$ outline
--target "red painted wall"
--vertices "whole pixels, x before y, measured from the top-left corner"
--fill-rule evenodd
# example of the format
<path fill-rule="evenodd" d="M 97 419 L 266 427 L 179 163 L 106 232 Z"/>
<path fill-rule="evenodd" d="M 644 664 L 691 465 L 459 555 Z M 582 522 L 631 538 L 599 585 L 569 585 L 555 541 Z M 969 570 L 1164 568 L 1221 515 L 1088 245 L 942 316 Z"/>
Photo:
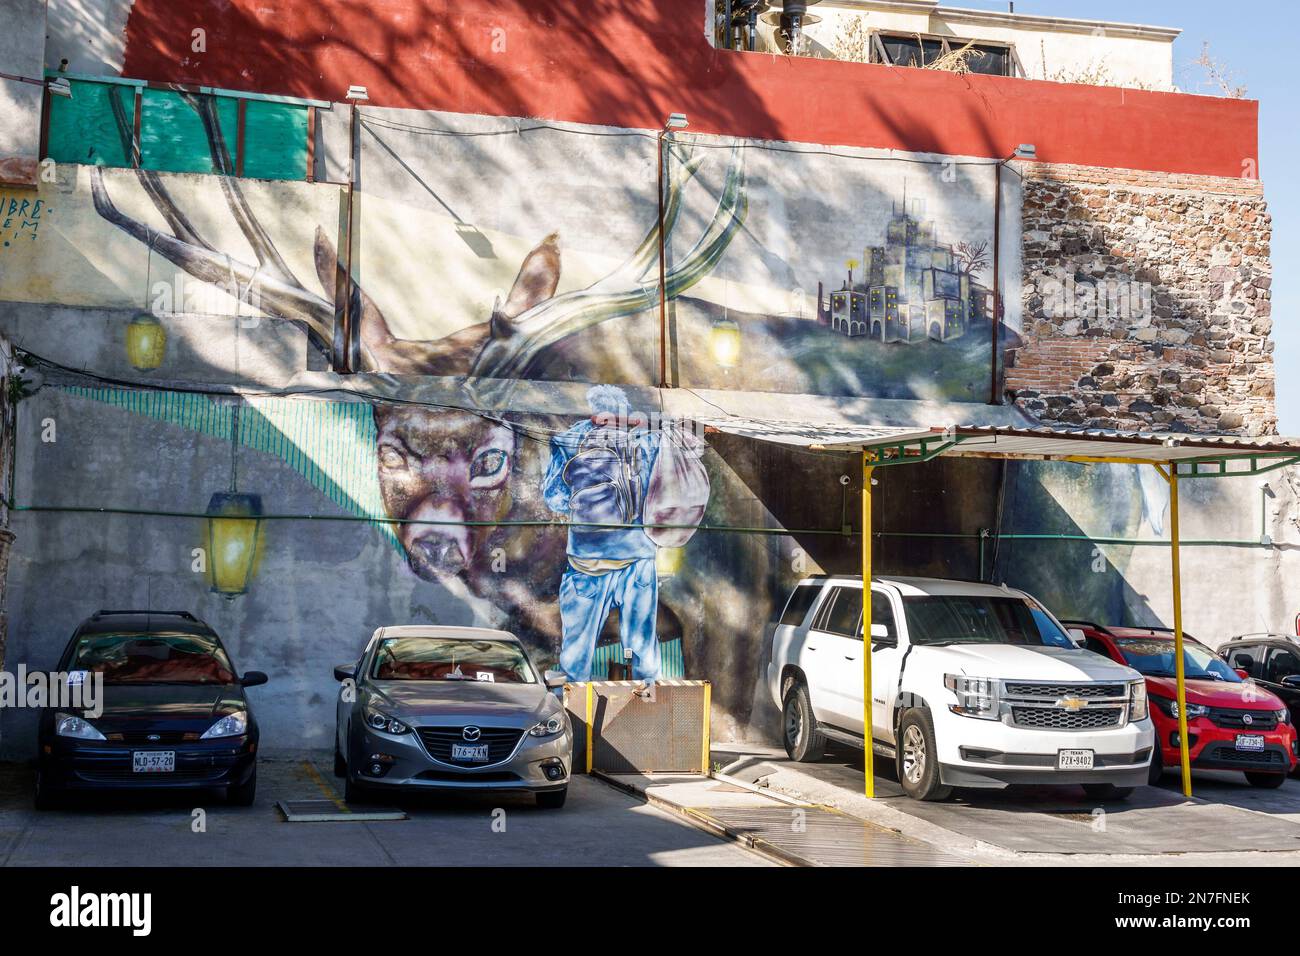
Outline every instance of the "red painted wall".
<path fill-rule="evenodd" d="M 879 147 L 992 157 L 1006 155 L 1018 142 L 1036 143 L 1042 161 L 1236 177 L 1257 157 L 1257 102 L 977 76 L 714 50 L 703 36 L 705 0 L 150 0 L 135 0 L 128 23 L 124 76 L 340 101 L 350 83 L 367 85 L 373 105 L 543 118 L 641 128 L 657 128 L 669 112 L 686 112 L 695 131 L 826 144 Z M 206 30 L 206 52 L 193 52 L 192 30 Z"/>

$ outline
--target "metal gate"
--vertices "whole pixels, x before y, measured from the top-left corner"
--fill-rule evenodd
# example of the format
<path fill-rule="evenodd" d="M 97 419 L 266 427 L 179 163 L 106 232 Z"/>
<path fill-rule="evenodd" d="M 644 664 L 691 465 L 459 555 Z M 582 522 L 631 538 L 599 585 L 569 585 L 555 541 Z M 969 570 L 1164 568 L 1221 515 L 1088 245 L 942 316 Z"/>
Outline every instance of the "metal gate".
<path fill-rule="evenodd" d="M 638 681 L 601 681 L 565 685 L 564 697 L 575 734 L 574 766 L 575 772 L 599 771 L 612 774 L 661 772 L 704 773 L 708 771 L 710 743 L 710 681 L 665 680 L 657 682 L 648 696 L 636 693 L 643 685 Z"/>

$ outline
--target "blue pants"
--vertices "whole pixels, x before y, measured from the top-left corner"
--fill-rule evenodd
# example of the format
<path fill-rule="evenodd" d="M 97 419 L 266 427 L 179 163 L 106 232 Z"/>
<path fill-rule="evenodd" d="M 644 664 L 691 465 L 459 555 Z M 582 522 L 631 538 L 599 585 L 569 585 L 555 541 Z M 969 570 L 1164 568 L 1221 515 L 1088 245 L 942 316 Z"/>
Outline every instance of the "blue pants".
<path fill-rule="evenodd" d="M 563 575 L 559 595 L 563 634 L 559 664 L 572 681 L 581 682 L 591 679 L 592 660 L 598 638 L 612 607 L 619 607 L 620 637 L 623 647 L 633 652 L 633 678 L 653 683 L 660 675 L 660 655 L 656 629 L 657 601 L 657 581 L 654 557 L 638 560 L 623 568 L 596 575 L 583 573 L 568 565 Z"/>

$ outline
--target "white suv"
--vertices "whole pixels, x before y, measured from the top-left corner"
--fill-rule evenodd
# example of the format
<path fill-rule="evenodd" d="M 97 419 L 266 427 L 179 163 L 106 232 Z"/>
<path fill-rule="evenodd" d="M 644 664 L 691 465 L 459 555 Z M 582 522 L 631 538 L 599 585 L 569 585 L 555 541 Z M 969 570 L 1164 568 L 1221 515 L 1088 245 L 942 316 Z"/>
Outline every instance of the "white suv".
<path fill-rule="evenodd" d="M 1146 780 L 1154 739 L 1143 677 L 1136 671 L 1080 647 L 1055 618 L 1027 593 L 1002 586 L 923 578 L 879 577 L 872 584 L 872 749 L 896 761 L 900 783 L 909 796 L 923 800 L 945 799 L 953 787 L 1000 788 L 1013 784 L 1081 784 L 1094 799 L 1121 799 Z M 862 579 L 839 575 L 800 581 L 775 626 L 766 672 L 770 693 L 781 708 L 785 750 L 797 762 L 821 759 L 826 739 L 863 747 Z"/>

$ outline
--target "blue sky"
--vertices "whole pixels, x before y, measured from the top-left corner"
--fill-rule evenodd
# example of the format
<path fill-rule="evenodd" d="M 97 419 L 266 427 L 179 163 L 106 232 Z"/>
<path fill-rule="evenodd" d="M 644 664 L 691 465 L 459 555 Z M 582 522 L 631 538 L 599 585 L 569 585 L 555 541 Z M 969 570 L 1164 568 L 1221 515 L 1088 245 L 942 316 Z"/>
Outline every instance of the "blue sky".
<path fill-rule="evenodd" d="M 1273 222 L 1272 260 L 1274 269 L 1272 317 L 1280 433 L 1300 435 L 1300 382 L 1287 374 L 1300 360 L 1300 329 L 1292 319 L 1300 293 L 1300 278 L 1292 269 L 1300 239 L 1300 186 L 1291 172 L 1300 151 L 1300 122 L 1293 51 L 1283 41 L 1296 6 L 1287 0 L 1251 0 L 1234 4 L 1211 0 L 1016 0 L 1015 12 L 1179 27 L 1184 31 L 1174 44 L 1174 83 L 1188 92 L 1212 93 L 1202 71 L 1192 65 L 1207 40 L 1213 57 L 1229 69 L 1235 85 L 1246 85 L 1249 98 L 1260 101 L 1260 169 Z M 947 0 L 953 6 L 1006 10 L 1007 3 L 988 0 Z"/>

